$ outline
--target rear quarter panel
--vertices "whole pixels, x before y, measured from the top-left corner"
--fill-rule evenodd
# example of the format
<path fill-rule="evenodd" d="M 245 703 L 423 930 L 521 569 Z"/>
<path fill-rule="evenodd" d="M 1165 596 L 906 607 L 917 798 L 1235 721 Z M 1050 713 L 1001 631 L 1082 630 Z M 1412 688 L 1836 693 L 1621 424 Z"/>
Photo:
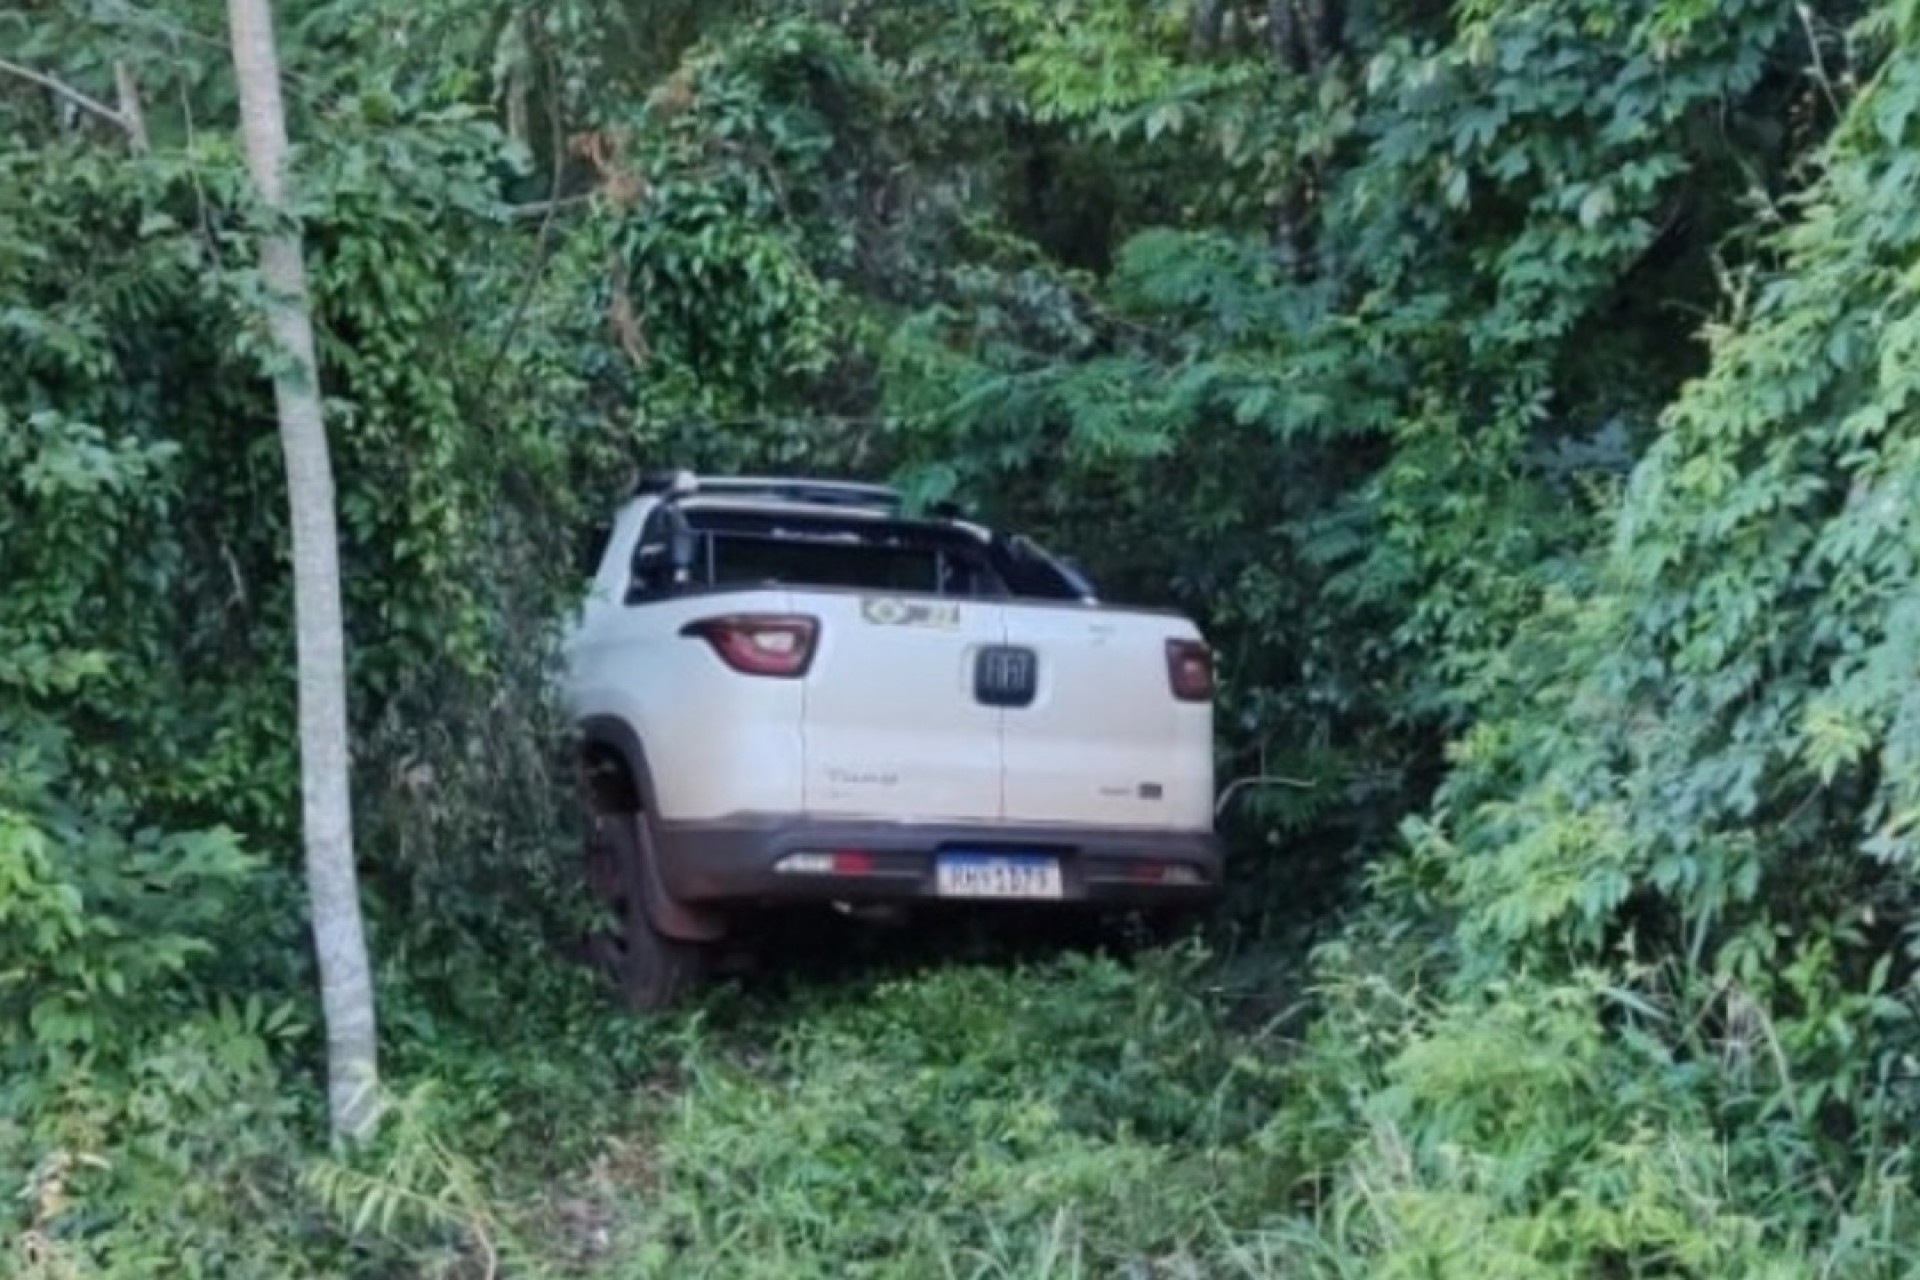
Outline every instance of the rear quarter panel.
<path fill-rule="evenodd" d="M 797 812 L 803 805 L 803 685 L 801 680 L 748 676 L 728 669 L 705 640 L 678 634 L 687 622 L 730 613 L 792 611 L 788 592 L 766 591 L 705 593 L 634 605 L 605 600 L 590 608 L 569 649 L 567 700 L 573 716 L 610 715 L 629 723 L 641 739 L 651 771 L 656 813 L 667 820 L 709 820 L 740 814 Z"/>

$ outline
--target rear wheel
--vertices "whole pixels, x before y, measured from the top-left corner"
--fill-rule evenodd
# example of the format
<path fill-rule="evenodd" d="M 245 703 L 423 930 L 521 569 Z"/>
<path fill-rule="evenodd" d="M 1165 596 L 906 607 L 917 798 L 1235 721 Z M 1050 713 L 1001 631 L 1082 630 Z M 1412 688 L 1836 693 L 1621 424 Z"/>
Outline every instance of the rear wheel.
<path fill-rule="evenodd" d="M 708 948 L 664 935 L 646 912 L 643 887 L 647 860 L 653 856 L 651 833 L 642 813 L 596 813 L 588 854 L 588 873 L 591 886 L 612 913 L 612 929 L 594 937 L 595 960 L 630 1011 L 651 1013 L 671 1006 L 699 985 L 708 967 Z"/>

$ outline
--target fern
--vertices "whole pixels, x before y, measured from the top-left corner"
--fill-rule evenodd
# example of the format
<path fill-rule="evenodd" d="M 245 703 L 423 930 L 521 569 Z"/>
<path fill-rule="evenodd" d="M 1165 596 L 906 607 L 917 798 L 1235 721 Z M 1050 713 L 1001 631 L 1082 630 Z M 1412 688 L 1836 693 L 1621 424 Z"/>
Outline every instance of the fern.
<path fill-rule="evenodd" d="M 451 1232 L 473 1248 L 488 1280 L 498 1273 L 503 1226 L 477 1166 L 453 1145 L 441 1128 L 445 1111 L 434 1083 L 424 1082 L 384 1102 L 379 1137 L 368 1149 L 340 1158 L 316 1158 L 303 1174 L 302 1183 L 353 1234 L 403 1241 L 421 1232 Z"/>

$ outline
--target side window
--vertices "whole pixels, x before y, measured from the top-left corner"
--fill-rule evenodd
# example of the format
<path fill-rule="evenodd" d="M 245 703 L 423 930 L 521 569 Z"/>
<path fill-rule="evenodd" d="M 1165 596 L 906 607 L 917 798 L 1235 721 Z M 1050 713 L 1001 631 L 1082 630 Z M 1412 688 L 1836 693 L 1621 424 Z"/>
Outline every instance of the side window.
<path fill-rule="evenodd" d="M 938 594 L 945 596 L 984 599 L 1004 598 L 1007 594 L 1005 586 L 983 557 L 971 548 L 963 549 L 957 548 L 940 556 Z"/>
<path fill-rule="evenodd" d="M 707 538 L 695 532 L 678 506 L 663 504 L 652 511 L 643 526 L 633 554 L 627 599 L 629 603 L 665 596 L 680 588 L 705 581 Z"/>
<path fill-rule="evenodd" d="M 995 564 L 1013 596 L 1037 599 L 1073 599 L 1090 600 L 1095 597 L 1095 589 L 1084 573 L 1075 566 L 1055 558 L 1028 537 L 1018 534 L 1010 536 L 997 535 L 993 544 Z"/>

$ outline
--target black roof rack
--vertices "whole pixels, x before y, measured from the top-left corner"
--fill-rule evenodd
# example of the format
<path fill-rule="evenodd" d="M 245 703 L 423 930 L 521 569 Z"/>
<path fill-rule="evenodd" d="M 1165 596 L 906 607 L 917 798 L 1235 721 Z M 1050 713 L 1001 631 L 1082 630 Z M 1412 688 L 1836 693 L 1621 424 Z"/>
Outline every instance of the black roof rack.
<path fill-rule="evenodd" d="M 780 477 L 701 477 L 688 470 L 650 473 L 642 478 L 635 491 L 636 495 L 662 494 L 672 501 L 696 495 L 761 498 L 823 506 L 901 508 L 905 497 L 893 487 L 862 482 Z"/>

